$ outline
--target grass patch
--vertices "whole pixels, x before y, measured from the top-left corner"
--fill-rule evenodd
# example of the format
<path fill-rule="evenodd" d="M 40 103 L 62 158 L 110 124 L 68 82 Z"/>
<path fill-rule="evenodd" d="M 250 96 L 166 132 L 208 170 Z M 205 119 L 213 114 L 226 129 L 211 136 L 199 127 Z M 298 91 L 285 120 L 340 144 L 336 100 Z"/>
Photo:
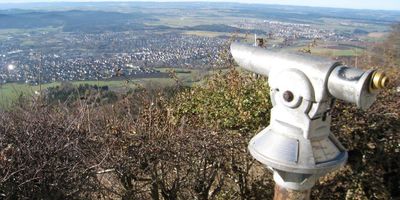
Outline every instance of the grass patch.
<path fill-rule="evenodd" d="M 359 56 L 363 54 L 366 50 L 363 46 L 357 46 L 360 44 L 348 42 L 341 43 L 327 42 L 318 42 L 317 40 L 317 46 L 315 47 L 311 47 L 311 54 L 326 57 L 348 57 Z M 294 51 L 298 51 L 302 49 L 309 49 L 308 44 L 311 42 L 307 41 L 303 41 L 305 42 L 300 45 L 295 47 L 291 47 L 287 50 Z"/>
<path fill-rule="evenodd" d="M 370 33 L 366 36 L 360 38 L 363 40 L 369 42 L 384 42 L 389 34 L 390 33 L 384 32 L 373 32 L 371 33 Z"/>
<path fill-rule="evenodd" d="M 360 48 L 346 49 L 338 49 L 320 48 L 314 48 L 311 50 L 312 54 L 324 56 L 334 57 L 343 56 L 347 57 L 360 56 L 365 50 Z"/>
<path fill-rule="evenodd" d="M 192 35 L 203 37 L 214 37 L 225 36 L 229 36 L 232 34 L 222 32 L 218 32 L 204 31 L 187 31 L 183 34 Z"/>
<path fill-rule="evenodd" d="M 36 44 L 36 42 L 32 40 L 24 40 L 21 44 L 21 46 L 32 46 Z"/>
<path fill-rule="evenodd" d="M 139 85 L 143 87 L 163 87 L 172 86 L 177 83 L 174 79 L 170 78 L 144 78 L 128 79 L 130 78 L 122 80 L 112 80 L 90 81 L 72 81 L 71 83 L 76 86 L 85 84 L 101 86 L 108 86 L 112 91 L 121 92 L 125 92 L 131 89 L 137 88 Z M 9 108 L 21 97 L 33 97 L 38 95 L 40 90 L 40 86 L 36 85 L 35 86 L 21 83 L 9 83 L 0 85 L 0 109 L 5 109 Z M 199 82 L 202 77 L 199 70 L 195 69 L 175 69 L 176 75 L 181 83 L 185 85 L 191 85 Z M 54 87 L 61 84 L 59 81 L 54 83 L 42 84 L 42 91 L 43 91 L 50 87 Z M 159 71 L 166 72 L 172 68 L 157 68 Z"/>
<path fill-rule="evenodd" d="M 19 36 L 24 34 L 39 33 L 46 33 L 57 32 L 61 31 L 61 27 L 46 27 L 44 28 L 26 29 L 0 29 L 0 40 L 3 40 L 9 38 L 7 37 L 12 37 Z M 30 40 L 26 41 L 29 42 Z"/>
<path fill-rule="evenodd" d="M 179 15 L 167 17 L 158 18 L 159 20 L 160 21 L 155 21 L 144 23 L 147 25 L 151 25 L 155 26 L 159 25 L 163 25 L 176 28 L 180 28 L 188 26 L 206 25 L 217 24 L 233 24 L 237 22 L 241 22 L 243 19 L 239 17 L 221 16 L 222 15 L 217 16 L 213 16 L 216 13 L 203 15 L 196 12 L 190 14 L 188 13 L 183 13 Z"/>
<path fill-rule="evenodd" d="M 36 95 L 37 95 L 40 90 L 40 86 L 34 86 L 26 84 L 18 83 L 7 83 L 9 84 L 5 84 L 1 85 L 0 90 L 0 108 L 8 108 L 22 96 L 28 97 L 32 97 Z M 53 87 L 60 84 L 61 83 L 50 83 L 48 84 L 43 84 L 42 86 L 42 90 L 44 90 L 50 87 Z"/>

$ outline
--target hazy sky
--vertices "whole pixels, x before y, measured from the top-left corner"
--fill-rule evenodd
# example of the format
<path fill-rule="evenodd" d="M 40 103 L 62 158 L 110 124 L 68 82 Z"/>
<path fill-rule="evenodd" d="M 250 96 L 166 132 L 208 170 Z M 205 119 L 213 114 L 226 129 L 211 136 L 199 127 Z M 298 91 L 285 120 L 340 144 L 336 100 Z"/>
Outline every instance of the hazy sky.
<path fill-rule="evenodd" d="M 284 5 L 299 5 L 308 6 L 331 7 L 349 8 L 366 9 L 372 9 L 395 10 L 400 10 L 400 0 L 135 0 L 138 1 L 157 1 L 162 2 L 177 1 L 184 2 L 197 1 L 220 2 L 229 2 L 252 3 L 279 4 Z M 87 2 L 110 1 L 136 1 L 134 0 L 0 0 L 0 3 L 12 3 L 35 2 L 83 2 L 81 1 Z M 1 10 L 1 4 L 0 7 Z"/>

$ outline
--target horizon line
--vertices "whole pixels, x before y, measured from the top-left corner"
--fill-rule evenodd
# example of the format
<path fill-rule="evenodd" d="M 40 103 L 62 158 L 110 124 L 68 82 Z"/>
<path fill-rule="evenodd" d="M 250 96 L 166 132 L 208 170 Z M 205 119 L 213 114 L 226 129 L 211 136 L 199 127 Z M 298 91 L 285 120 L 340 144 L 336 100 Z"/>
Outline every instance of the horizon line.
<path fill-rule="evenodd" d="M 221 2 L 209 0 L 202 1 L 198 1 L 194 0 L 194 1 L 171 0 L 118 0 L 114 1 L 110 0 L 90 1 L 91 0 L 73 1 L 64 0 L 62 1 L 56 1 L 58 2 L 50 1 L 25 2 L 0 2 L 0 4 L 12 4 L 16 5 L 21 4 L 36 4 L 45 3 L 49 4 L 72 3 L 133 3 L 137 2 L 146 3 L 150 3 L 154 2 L 161 3 L 184 3 L 188 4 L 191 3 L 207 3 L 224 4 L 224 3 L 233 4 L 257 5 L 282 6 L 302 7 L 311 8 L 320 8 L 337 9 L 360 10 L 383 11 L 385 11 L 400 12 L 400 9 L 396 10 L 390 9 L 358 8 L 338 7 L 320 6 L 301 5 L 287 4 L 272 3 L 248 2 L 230 2 L 232 1 Z M 0 10 L 4 10 L 2 9 L 0 8 Z"/>

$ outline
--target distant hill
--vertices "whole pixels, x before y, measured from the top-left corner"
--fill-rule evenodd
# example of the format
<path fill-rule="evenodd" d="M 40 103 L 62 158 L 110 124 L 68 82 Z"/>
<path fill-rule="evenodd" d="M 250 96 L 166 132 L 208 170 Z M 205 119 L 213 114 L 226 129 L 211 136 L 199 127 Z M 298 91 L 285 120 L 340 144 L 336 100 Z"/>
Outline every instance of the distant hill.
<path fill-rule="evenodd" d="M 109 31 L 116 32 L 134 30 L 165 30 L 172 29 L 183 30 L 202 31 L 225 32 L 235 32 L 246 33 L 247 30 L 233 27 L 228 25 L 219 24 L 188 26 L 181 28 L 174 28 L 162 25 L 154 26 L 145 25 L 144 23 L 150 21 L 159 21 L 159 19 L 153 18 L 151 15 L 142 13 L 122 13 L 116 12 L 94 11 L 75 10 L 65 11 L 51 11 L 9 10 L 7 11 L 3 11 L 3 15 L 0 10 L 0 29 L 25 29 L 49 27 L 62 27 L 64 32 L 102 32 Z M 259 31 L 257 33 L 264 33 L 266 32 Z"/>
<path fill-rule="evenodd" d="M 38 3 L 16 4 L 4 4 L 0 3 L 0 29 L 7 29 L 14 28 L 23 29 L 49 27 L 62 27 L 65 32 L 90 32 L 113 31 L 142 30 L 167 29 L 172 29 L 166 25 L 162 24 L 162 18 L 174 18 L 178 19 L 183 16 L 188 16 L 194 19 L 200 19 L 205 16 L 209 17 L 214 15 L 216 19 L 236 17 L 246 19 L 251 18 L 253 19 L 272 20 L 296 23 L 316 24 L 324 26 L 327 19 L 349 21 L 356 24 L 361 23 L 383 25 L 387 26 L 400 21 L 400 11 L 355 10 L 353 9 L 321 8 L 298 6 L 290 6 L 255 4 L 223 3 L 197 2 L 188 3 L 176 2 L 172 3 L 134 2 L 105 2 L 65 3 Z M 210 21 L 210 24 L 204 25 L 194 24 L 190 26 L 180 27 L 186 30 L 192 30 L 222 32 L 245 32 L 245 30 L 239 30 L 220 21 Z M 151 26 L 150 24 L 157 21 L 161 23 Z"/>
<path fill-rule="evenodd" d="M 200 25 L 188 27 L 188 26 L 181 28 L 185 30 L 196 31 L 203 31 L 220 32 L 239 33 L 247 33 L 249 30 L 233 27 L 228 25 L 220 24 L 213 24 L 209 25 Z M 261 34 L 265 34 L 265 32 L 260 30 L 254 31 L 253 29 L 252 33 Z"/>
<path fill-rule="evenodd" d="M 21 28 L 31 28 L 54 27 L 58 27 L 62 26 L 65 32 L 84 31 L 84 32 L 109 31 L 119 31 L 133 29 L 141 29 L 145 26 L 141 22 L 147 18 L 151 19 L 150 15 L 139 13 L 120 13 L 116 12 L 94 11 L 70 10 L 72 11 L 29 11 L 21 12 L 21 10 L 17 10 L 14 12 L 8 11 L 4 14 L 0 13 L 0 29 Z"/>
<path fill-rule="evenodd" d="M 368 21 L 378 23 L 391 23 L 400 21 L 400 11 L 366 10 L 334 8 L 321 8 L 301 6 L 276 5 L 258 4 L 223 3 L 201 2 L 156 2 L 95 2 L 59 2 L 55 3 L 31 3 L 9 4 L 4 4 L 0 3 L 0 10 L 14 9 L 37 10 L 54 10 L 52 11 L 79 10 L 106 11 L 130 13 L 145 10 L 155 10 L 153 11 L 169 9 L 202 10 L 208 10 L 212 9 L 217 10 L 231 10 L 231 12 L 226 12 L 226 14 L 232 14 L 236 16 L 239 14 L 248 17 L 252 16 L 258 18 L 264 18 L 299 21 L 317 20 L 321 18 L 330 18 L 343 19 L 358 20 L 362 22 Z"/>

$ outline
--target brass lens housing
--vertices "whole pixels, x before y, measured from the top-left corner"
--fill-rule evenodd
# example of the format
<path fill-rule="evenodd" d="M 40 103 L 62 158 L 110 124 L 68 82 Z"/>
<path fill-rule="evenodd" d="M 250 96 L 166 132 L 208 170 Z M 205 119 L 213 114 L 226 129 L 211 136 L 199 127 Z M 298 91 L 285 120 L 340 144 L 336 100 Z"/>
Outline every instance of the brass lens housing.
<path fill-rule="evenodd" d="M 388 77 L 382 72 L 375 71 L 372 76 L 370 82 L 371 82 L 370 87 L 370 92 L 372 92 L 381 89 L 387 88 L 389 81 Z"/>

